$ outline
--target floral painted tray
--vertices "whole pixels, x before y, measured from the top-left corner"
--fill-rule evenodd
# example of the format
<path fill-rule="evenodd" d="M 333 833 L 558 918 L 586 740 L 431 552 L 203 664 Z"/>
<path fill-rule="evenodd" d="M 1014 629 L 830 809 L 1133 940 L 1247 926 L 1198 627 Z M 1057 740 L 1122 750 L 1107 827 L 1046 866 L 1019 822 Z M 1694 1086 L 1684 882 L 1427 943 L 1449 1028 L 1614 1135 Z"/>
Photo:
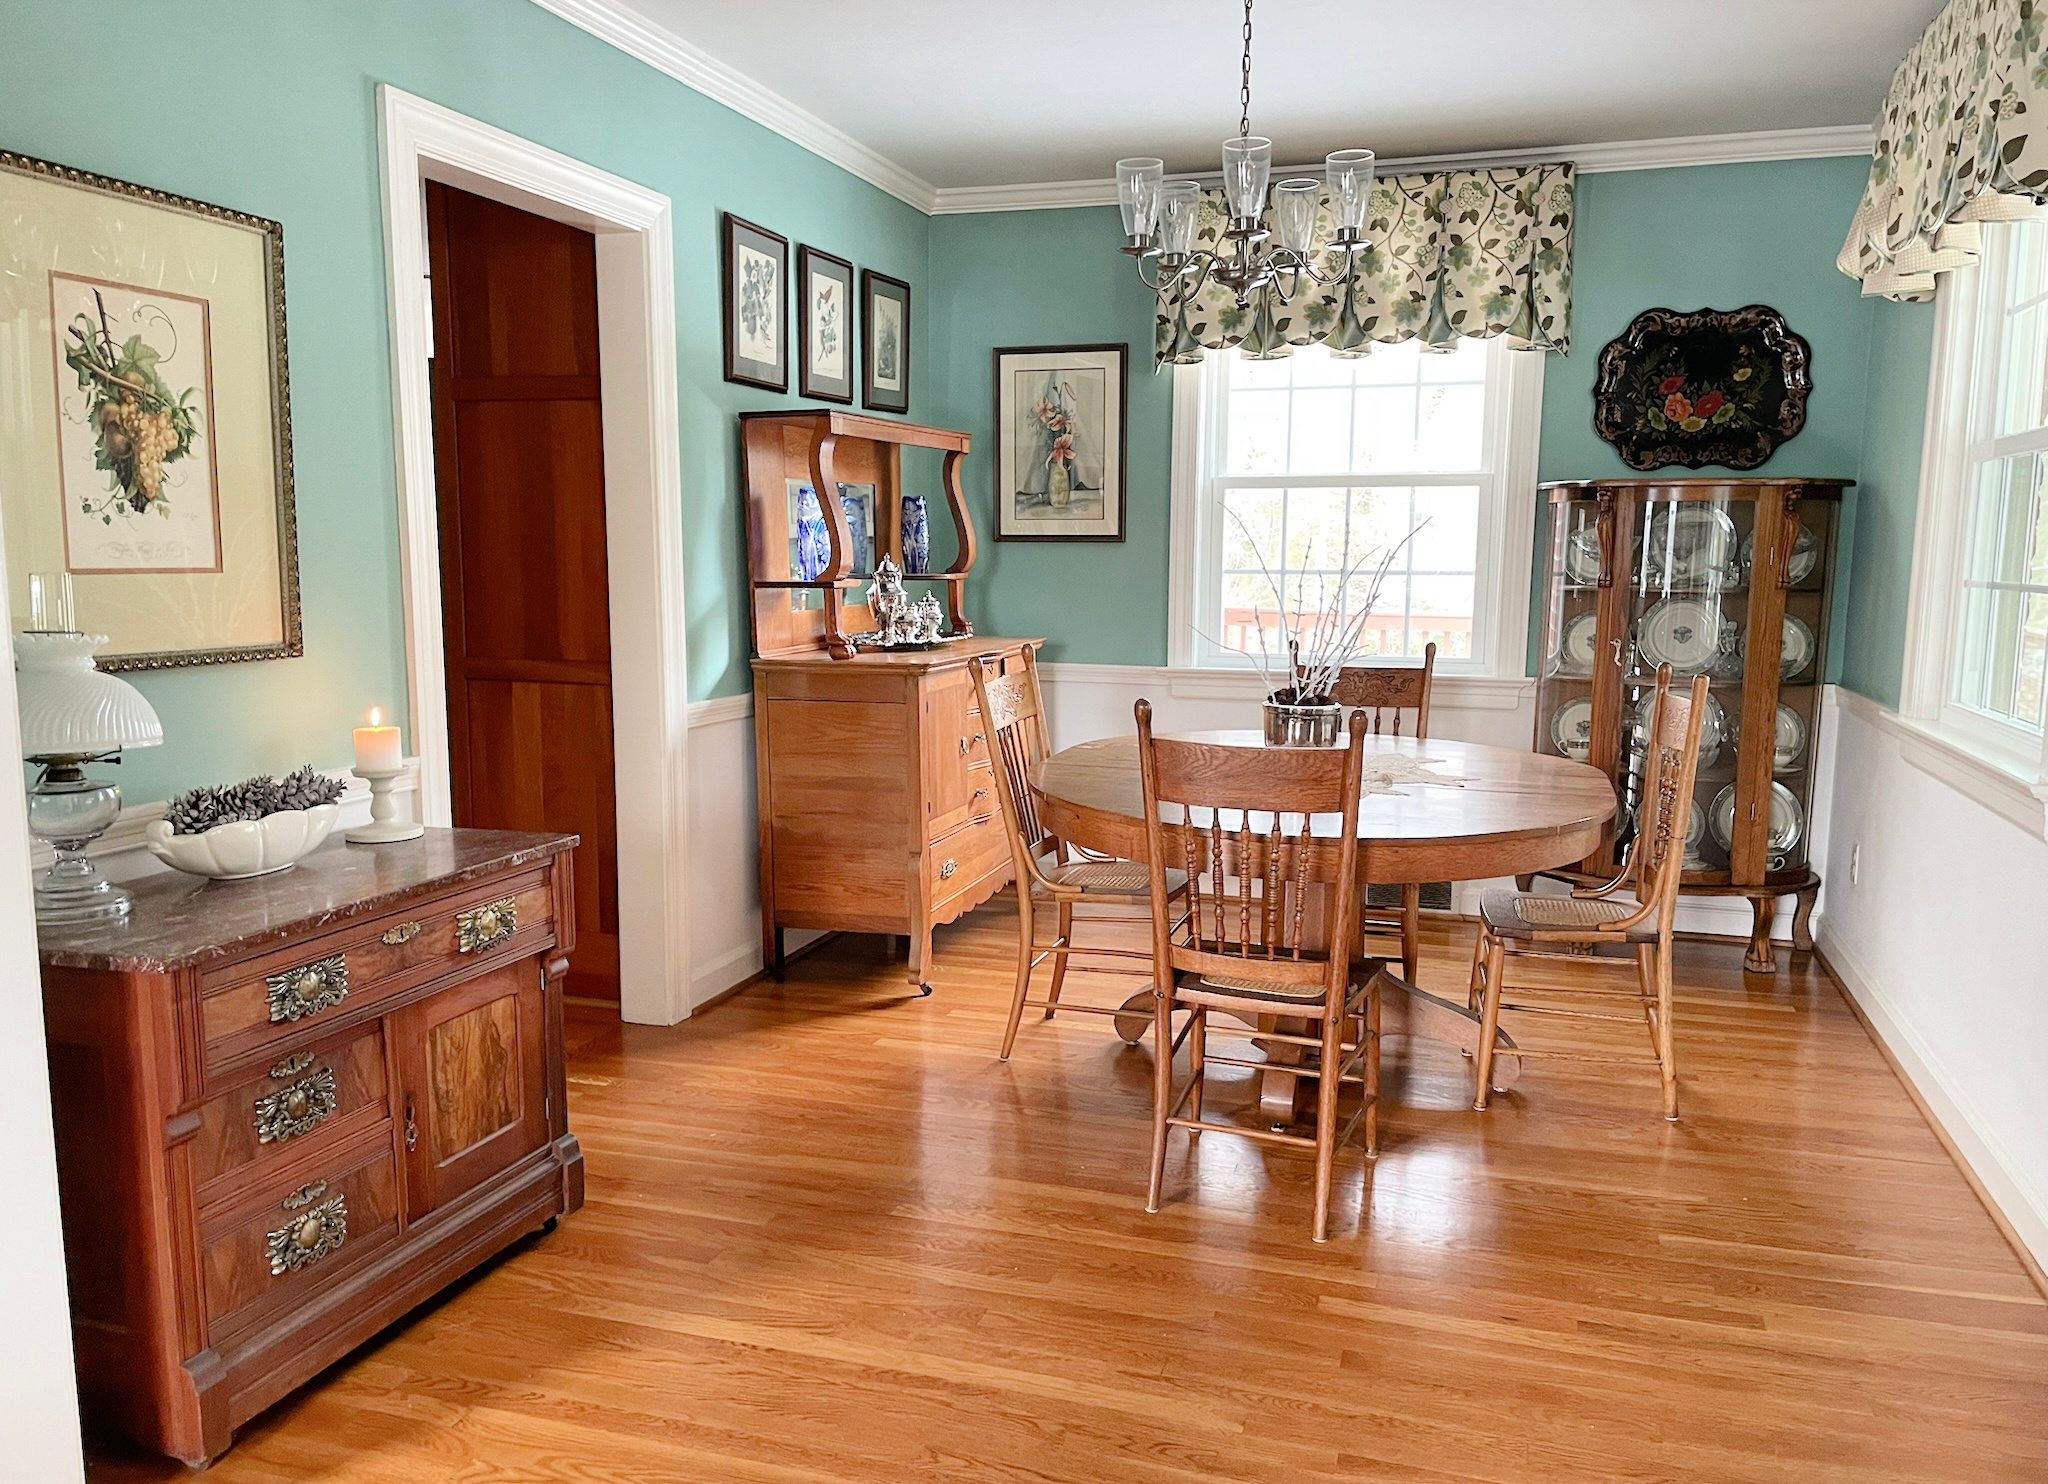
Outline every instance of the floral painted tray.
<path fill-rule="evenodd" d="M 1741 470 L 1756 468 L 1803 427 L 1811 385 L 1809 346 L 1773 308 L 1756 304 L 1736 311 L 1645 311 L 1601 351 L 1595 393 L 1595 429 L 1634 470 L 1650 470 L 1673 465 L 1695 468 L 1712 465 Z"/>

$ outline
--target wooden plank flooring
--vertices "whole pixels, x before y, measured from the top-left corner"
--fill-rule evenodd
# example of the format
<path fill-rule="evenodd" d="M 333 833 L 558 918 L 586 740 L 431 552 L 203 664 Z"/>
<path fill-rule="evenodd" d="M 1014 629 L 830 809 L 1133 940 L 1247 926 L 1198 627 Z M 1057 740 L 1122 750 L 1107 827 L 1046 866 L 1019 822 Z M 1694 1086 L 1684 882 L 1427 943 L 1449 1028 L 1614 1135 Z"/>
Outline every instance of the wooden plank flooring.
<path fill-rule="evenodd" d="M 1425 1048 L 1395 1067 L 1380 1159 L 1341 1154 L 1333 1241 L 1310 1243 L 1308 1158 L 1221 1135 L 1172 1146 L 1167 1210 L 1142 1211 L 1150 1050 L 1127 1051 L 1095 1016 L 1026 1022 L 1013 1063 L 996 1062 L 1015 920 L 1001 900 L 939 936 L 935 998 L 910 998 L 876 940 L 844 940 L 681 1028 L 622 1027 L 598 1011 L 571 1012 L 571 1119 L 587 1154 L 589 1204 L 248 1427 L 209 1484 L 438 1484 L 441 1480 L 807 1484 L 811 1481 L 1435 1481 L 2048 1480 L 2048 1307 L 1819 966 L 1744 981 L 1739 944 L 1684 944 L 1678 957 L 1682 1122 L 1660 1118 L 1654 1070 L 1536 1062 L 1487 1114 L 1471 1113 L 1465 1064 Z M 1470 935 L 1457 925 L 1427 928 L 1426 986 L 1462 998 Z M 102 1446 L 94 1481 L 174 1479 L 179 1469 Z"/>

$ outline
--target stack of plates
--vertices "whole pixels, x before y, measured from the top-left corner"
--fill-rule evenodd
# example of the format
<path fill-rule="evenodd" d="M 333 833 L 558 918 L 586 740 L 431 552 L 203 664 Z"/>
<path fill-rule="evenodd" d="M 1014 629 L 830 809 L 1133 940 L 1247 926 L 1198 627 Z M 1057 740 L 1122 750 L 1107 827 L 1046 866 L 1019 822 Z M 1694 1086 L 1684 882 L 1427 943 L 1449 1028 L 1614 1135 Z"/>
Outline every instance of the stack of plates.
<path fill-rule="evenodd" d="M 1789 563 L 1789 582 L 1797 584 L 1811 574 L 1818 562 L 1820 551 L 1819 539 L 1813 530 L 1802 522 L 1798 529 Z M 1754 568 L 1755 536 L 1753 532 L 1742 541 L 1741 564 L 1744 571 L 1749 573 Z"/>
<path fill-rule="evenodd" d="M 1803 834 L 1803 812 L 1796 798 L 1783 784 L 1771 784 L 1769 830 L 1766 851 L 1774 864 L 1788 857 L 1798 844 Z M 1717 794 L 1708 810 L 1712 835 L 1724 850 L 1732 850 L 1736 796 L 1736 785 L 1730 784 Z"/>
<path fill-rule="evenodd" d="M 1636 647 L 1651 667 L 1669 663 L 1675 673 L 1690 675 L 1714 669 L 1733 640 L 1735 625 L 1723 619 L 1718 600 L 1674 597 L 1657 602 L 1636 622 Z"/>
<path fill-rule="evenodd" d="M 1576 697 L 1561 704 L 1551 716 L 1550 733 L 1553 744 L 1561 755 L 1582 762 L 1586 761 L 1590 752 L 1593 710 L 1590 698 Z"/>
<path fill-rule="evenodd" d="M 1570 675 L 1587 675 L 1591 673 L 1597 651 L 1597 611 L 1587 610 L 1574 615 L 1564 623 L 1552 667 L 1555 673 Z"/>
<path fill-rule="evenodd" d="M 1817 643 L 1812 629 L 1803 619 L 1787 614 L 1783 621 L 1781 648 L 1780 676 L 1782 680 L 1792 680 L 1804 673 L 1812 663 L 1817 650 Z M 1741 654 L 1746 658 L 1748 634 L 1742 636 L 1740 647 Z"/>

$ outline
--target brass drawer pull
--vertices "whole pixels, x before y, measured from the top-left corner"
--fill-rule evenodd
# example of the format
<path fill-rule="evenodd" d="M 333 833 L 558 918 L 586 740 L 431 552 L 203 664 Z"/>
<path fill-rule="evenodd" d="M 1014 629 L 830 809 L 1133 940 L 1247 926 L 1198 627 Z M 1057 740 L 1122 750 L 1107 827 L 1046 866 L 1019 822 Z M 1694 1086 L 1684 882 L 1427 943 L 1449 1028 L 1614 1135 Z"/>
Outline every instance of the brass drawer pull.
<path fill-rule="evenodd" d="M 266 1234 L 272 1276 L 298 1270 L 343 1247 L 347 1236 L 347 1213 L 344 1195 L 339 1194 L 323 1199 L 327 1188 L 325 1181 L 314 1181 L 283 1200 L 282 1207 L 287 1213 L 300 1213 L 281 1227 Z"/>
<path fill-rule="evenodd" d="M 947 858 L 940 863 L 939 870 L 940 879 L 947 879 L 953 876 L 958 868 L 957 859 Z"/>
<path fill-rule="evenodd" d="M 384 931 L 381 935 L 381 941 L 388 946 L 398 946 L 407 943 L 421 931 L 421 924 L 415 920 L 398 924 Z"/>
<path fill-rule="evenodd" d="M 511 937 L 516 929 L 515 900 L 509 896 L 462 912 L 457 915 L 458 947 L 462 954 L 490 947 Z"/>
<path fill-rule="evenodd" d="M 274 1022 L 297 1021 L 343 1002 L 349 989 L 345 955 L 338 954 L 288 969 L 265 977 L 269 1021 Z"/>
<path fill-rule="evenodd" d="M 260 1143 L 283 1142 L 313 1130 L 338 1109 L 338 1094 L 332 1067 L 324 1067 L 256 1100 L 253 1116 Z M 273 1066 L 272 1076 L 291 1076 L 306 1069 L 312 1059 L 308 1053 Z"/>

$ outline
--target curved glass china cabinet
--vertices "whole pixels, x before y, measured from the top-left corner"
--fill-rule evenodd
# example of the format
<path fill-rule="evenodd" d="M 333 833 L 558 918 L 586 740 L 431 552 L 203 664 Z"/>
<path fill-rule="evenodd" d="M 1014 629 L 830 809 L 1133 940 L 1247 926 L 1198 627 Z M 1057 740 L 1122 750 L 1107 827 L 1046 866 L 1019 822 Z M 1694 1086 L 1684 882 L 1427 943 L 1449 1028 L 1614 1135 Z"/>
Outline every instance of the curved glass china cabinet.
<path fill-rule="evenodd" d="M 1550 509 L 1545 610 L 1537 696 L 1535 749 L 1588 762 L 1609 774 L 1624 802 L 1611 842 L 1575 869 L 1548 873 L 1580 884 L 1612 880 L 1634 832 L 1644 738 L 1657 667 L 1667 661 L 1679 681 L 1704 672 L 1711 680 L 1682 887 L 1687 894 L 1747 897 L 1755 911 L 1746 969 L 1768 973 L 1774 968 L 1769 933 L 1779 898 L 1797 896 L 1794 946 L 1810 950 L 1809 915 L 1820 883 L 1807 854 L 1840 500 L 1850 480 L 1731 477 L 1599 480 L 1545 485 Z"/>

